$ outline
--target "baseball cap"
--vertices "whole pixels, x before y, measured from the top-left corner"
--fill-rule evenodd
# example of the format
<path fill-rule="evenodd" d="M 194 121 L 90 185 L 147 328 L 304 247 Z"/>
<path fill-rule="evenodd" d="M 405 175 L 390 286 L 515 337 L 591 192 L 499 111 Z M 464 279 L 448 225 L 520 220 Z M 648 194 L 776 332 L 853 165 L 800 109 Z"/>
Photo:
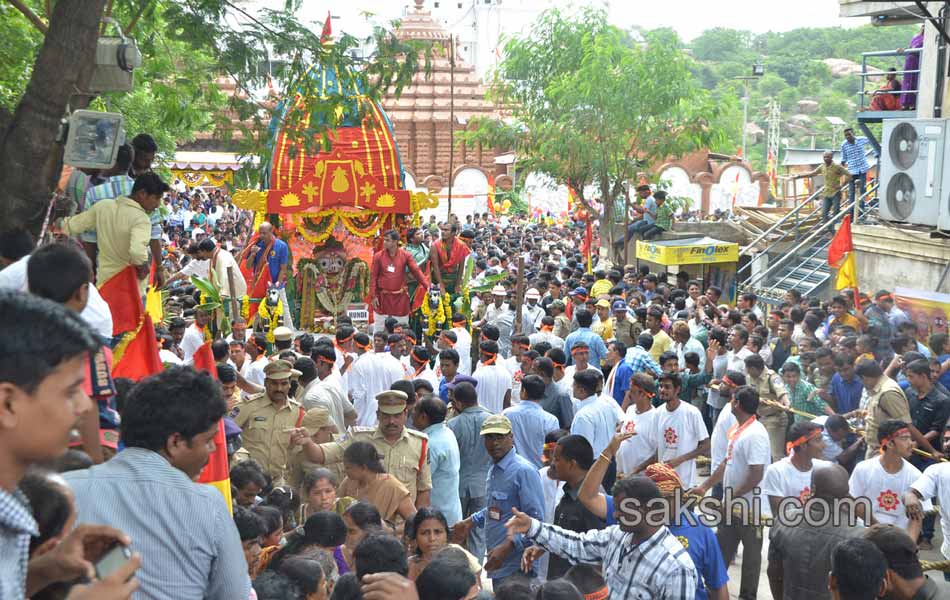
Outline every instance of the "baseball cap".
<path fill-rule="evenodd" d="M 588 293 L 586 288 L 582 287 L 577 287 L 570 292 L 569 295 L 577 295 L 585 297 L 587 297 Z"/>
<path fill-rule="evenodd" d="M 292 364 L 287 361 L 279 359 L 269 362 L 264 368 L 265 378 L 278 380 L 283 379 L 287 379 L 293 376 L 299 376 L 301 372 L 292 368 Z"/>
<path fill-rule="evenodd" d="M 601 299 L 597 301 L 595 306 L 605 308 L 610 308 L 611 306 L 610 302 L 606 299 Z"/>
<path fill-rule="evenodd" d="M 273 332 L 275 341 L 289 341 L 293 339 L 293 333 L 291 329 L 284 326 L 276 327 Z"/>
<path fill-rule="evenodd" d="M 511 423 L 508 418 L 503 415 L 492 415 L 483 422 L 479 435 L 502 434 L 502 435 L 512 433 Z"/>
<path fill-rule="evenodd" d="M 377 401 L 379 411 L 388 414 L 399 414 L 405 411 L 408 399 L 408 397 L 404 392 L 396 390 L 388 390 L 379 393 L 374 397 Z"/>
<path fill-rule="evenodd" d="M 330 416 L 329 411 L 325 408 L 318 406 L 307 411 L 304 416 L 301 422 L 301 427 L 306 429 L 311 436 L 320 429 L 331 425 Z"/>
<path fill-rule="evenodd" d="M 626 303 L 622 300 L 615 300 L 612 305 L 612 311 L 626 311 L 628 307 Z"/>

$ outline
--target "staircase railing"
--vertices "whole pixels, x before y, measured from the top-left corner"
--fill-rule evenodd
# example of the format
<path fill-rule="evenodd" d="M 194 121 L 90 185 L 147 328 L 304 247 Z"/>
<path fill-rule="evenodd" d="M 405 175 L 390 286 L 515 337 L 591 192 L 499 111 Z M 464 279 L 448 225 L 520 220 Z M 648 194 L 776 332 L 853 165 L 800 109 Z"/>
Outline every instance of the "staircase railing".
<path fill-rule="evenodd" d="M 797 214 L 809 203 L 818 198 L 825 188 L 821 186 L 812 194 L 801 203 L 781 218 L 774 224 L 758 236 L 740 251 L 740 256 L 746 255 L 761 241 L 787 221 Z M 740 269 L 737 274 L 749 266 L 747 264 Z M 842 186 L 843 189 L 847 186 Z"/>
<path fill-rule="evenodd" d="M 852 210 L 855 204 L 871 197 L 878 189 L 878 183 L 874 184 L 868 187 L 865 193 L 855 200 L 849 202 L 844 206 L 831 218 L 816 228 L 793 248 L 785 252 L 773 263 L 764 270 L 751 276 L 747 281 L 742 284 L 746 287 L 751 287 L 763 280 L 791 259 L 796 256 L 798 252 L 813 242 L 820 236 L 833 229 L 837 222 Z M 868 212 L 869 208 L 864 211 Z"/>

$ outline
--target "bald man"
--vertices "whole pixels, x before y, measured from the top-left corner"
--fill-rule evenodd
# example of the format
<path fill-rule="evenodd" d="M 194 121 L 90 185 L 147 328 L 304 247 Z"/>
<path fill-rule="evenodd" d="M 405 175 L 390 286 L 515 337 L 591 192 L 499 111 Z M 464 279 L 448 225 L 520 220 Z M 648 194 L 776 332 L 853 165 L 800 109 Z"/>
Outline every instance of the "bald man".
<path fill-rule="evenodd" d="M 286 283 L 289 270 L 289 248 L 287 244 L 276 236 L 272 224 L 264 221 L 259 228 L 259 236 L 245 254 L 245 263 L 254 275 L 252 281 L 257 283 L 259 275 L 263 273 L 273 285 L 279 287 L 281 301 L 284 307 L 283 324 L 293 331 L 295 330 L 289 308 L 286 292 Z M 262 272 L 266 267 L 267 273 Z M 248 286 L 255 289 L 253 284 Z"/>
<path fill-rule="evenodd" d="M 831 553 L 835 546 L 842 541 L 862 536 L 863 528 L 850 525 L 849 521 L 856 518 L 845 504 L 836 507 L 836 502 L 849 496 L 849 474 L 841 465 L 834 464 L 812 470 L 812 496 L 805 505 L 805 510 L 809 511 L 812 523 L 802 519 L 802 513 L 786 498 L 775 517 L 768 554 L 768 577 L 773 598 L 808 598 L 831 599 L 828 589 L 828 574 L 831 569 Z M 833 518 L 834 510 L 838 510 L 837 519 Z"/>

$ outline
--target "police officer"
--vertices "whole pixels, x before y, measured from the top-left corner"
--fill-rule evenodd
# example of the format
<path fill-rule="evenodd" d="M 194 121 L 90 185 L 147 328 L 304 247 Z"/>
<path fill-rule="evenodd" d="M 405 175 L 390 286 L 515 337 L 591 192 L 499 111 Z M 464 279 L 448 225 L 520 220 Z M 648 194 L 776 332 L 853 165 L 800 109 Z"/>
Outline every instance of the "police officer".
<path fill-rule="evenodd" d="M 306 411 L 305 415 L 301 423 L 301 428 L 305 429 L 313 442 L 320 444 L 331 442 L 336 438 L 337 429 L 331 419 L 329 410 L 321 406 L 317 406 Z M 323 465 L 316 464 L 308 460 L 300 446 L 292 446 L 288 480 L 289 484 L 296 488 L 301 485 L 305 473 Z M 326 466 L 336 477 L 338 482 L 342 481 L 345 475 L 342 462 Z"/>
<path fill-rule="evenodd" d="M 378 404 L 377 416 L 379 424 L 375 427 L 351 427 L 347 437 L 338 441 L 320 444 L 315 443 L 303 429 L 298 429 L 291 437 L 292 443 L 301 445 L 306 458 L 317 464 L 330 465 L 342 462 L 344 450 L 353 441 L 364 441 L 373 444 L 383 457 L 383 465 L 388 473 L 393 476 L 407 487 L 416 507 L 428 506 L 430 501 L 431 477 L 427 455 L 428 437 L 424 434 L 406 427 L 408 397 L 403 391 L 389 390 L 378 393 L 375 397 Z"/>
<path fill-rule="evenodd" d="M 614 301 L 611 308 L 613 316 L 611 317 L 614 337 L 628 348 L 635 346 L 639 336 L 642 332 L 642 328 L 638 321 L 630 316 L 626 302 L 618 299 Z"/>
<path fill-rule="evenodd" d="M 243 445 L 249 457 L 259 462 L 271 477 L 275 486 L 283 484 L 288 469 L 291 444 L 291 433 L 301 426 L 305 413 L 304 409 L 295 401 L 289 397 L 292 375 L 299 375 L 299 371 L 294 370 L 289 362 L 282 360 L 275 360 L 268 363 L 264 368 L 265 379 L 264 384 L 265 391 L 251 396 L 237 405 L 231 412 L 232 419 L 242 429 Z"/>

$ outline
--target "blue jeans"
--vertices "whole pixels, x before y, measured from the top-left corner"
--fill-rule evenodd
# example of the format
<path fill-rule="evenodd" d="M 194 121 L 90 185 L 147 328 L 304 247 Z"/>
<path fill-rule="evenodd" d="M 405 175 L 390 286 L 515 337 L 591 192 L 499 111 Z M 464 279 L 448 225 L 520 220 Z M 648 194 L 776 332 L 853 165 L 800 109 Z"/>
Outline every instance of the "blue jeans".
<path fill-rule="evenodd" d="M 629 240 L 638 234 L 642 236 L 644 232 L 651 227 L 654 223 L 648 223 L 645 219 L 641 219 L 633 223 L 628 226 L 626 236 L 626 240 Z"/>
<path fill-rule="evenodd" d="M 833 210 L 830 214 L 837 214 L 840 210 L 841 191 L 837 191 L 833 196 L 823 197 L 822 222 L 826 222 L 829 217 L 829 212 L 833 206 Z"/>
<path fill-rule="evenodd" d="M 852 174 L 849 180 L 848 185 L 849 202 L 855 201 L 856 186 L 858 189 L 858 197 L 863 197 L 866 191 L 867 177 L 867 172 Z M 852 220 L 857 221 L 864 209 L 864 200 L 861 198 L 857 206 L 852 209 L 853 213 Z"/>

